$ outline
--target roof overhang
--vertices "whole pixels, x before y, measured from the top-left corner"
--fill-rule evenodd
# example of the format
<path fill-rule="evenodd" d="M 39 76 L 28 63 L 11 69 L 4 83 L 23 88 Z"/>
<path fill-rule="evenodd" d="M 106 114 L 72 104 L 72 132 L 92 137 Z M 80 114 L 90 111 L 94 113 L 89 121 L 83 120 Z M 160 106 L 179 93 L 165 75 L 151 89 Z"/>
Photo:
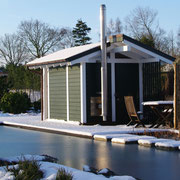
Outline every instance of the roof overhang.
<path fill-rule="evenodd" d="M 157 62 L 162 61 L 166 63 L 171 64 L 174 62 L 175 58 L 155 49 L 143 44 L 138 41 L 131 38 L 125 35 L 121 34 L 113 36 L 110 37 L 110 42 L 107 43 L 107 53 L 111 54 L 115 54 L 120 57 L 117 58 L 113 55 L 108 58 L 108 62 L 123 63 L 144 63 Z M 54 67 L 68 65 L 72 65 L 83 62 L 87 62 L 91 63 L 101 61 L 100 43 L 95 43 L 97 44 L 92 44 L 64 49 L 35 60 L 28 63 L 27 66 L 32 69 L 47 67 Z"/>
<path fill-rule="evenodd" d="M 79 62 L 85 57 L 91 58 L 96 55 L 97 56 L 95 53 L 99 51 L 100 53 L 100 43 L 95 43 L 97 44 L 90 44 L 82 46 L 74 47 L 61 50 L 43 57 L 39 58 L 36 59 L 26 64 L 30 69 L 34 69 L 39 68 L 48 67 L 63 66 L 67 64 L 70 65 L 75 63 L 73 62 Z"/>
<path fill-rule="evenodd" d="M 110 43 L 113 44 L 118 47 L 121 46 L 123 46 L 123 48 L 119 49 L 119 52 L 124 55 L 132 59 L 134 59 L 138 62 L 146 63 L 151 62 L 155 62 L 162 61 L 166 63 L 171 64 L 175 61 L 175 58 L 164 53 L 153 48 L 142 43 L 123 34 L 118 34 L 120 35 L 111 36 L 110 39 Z"/>

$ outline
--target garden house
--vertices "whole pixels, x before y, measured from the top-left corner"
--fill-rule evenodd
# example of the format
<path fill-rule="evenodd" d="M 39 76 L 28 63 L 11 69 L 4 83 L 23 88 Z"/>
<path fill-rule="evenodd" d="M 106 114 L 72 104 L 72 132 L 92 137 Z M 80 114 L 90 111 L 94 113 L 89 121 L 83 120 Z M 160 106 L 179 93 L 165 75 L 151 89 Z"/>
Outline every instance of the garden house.
<path fill-rule="evenodd" d="M 42 69 L 43 75 L 43 119 L 55 119 L 69 121 L 77 121 L 83 124 L 94 124 L 102 122 L 101 109 L 101 54 L 100 43 L 97 43 L 64 49 L 32 61 L 26 65 L 31 69 Z M 126 118 L 127 114 L 124 105 L 124 95 L 133 95 L 137 109 L 143 110 L 142 104 L 143 100 L 153 98 L 160 95 L 158 90 L 160 86 L 158 79 L 161 61 L 165 63 L 172 64 L 175 59 L 168 55 L 143 44 L 123 34 L 120 34 L 115 36 L 110 37 L 110 41 L 106 43 L 107 49 L 107 85 L 108 93 L 107 97 L 108 115 L 107 122 L 112 123 L 123 124 L 127 123 Z"/>

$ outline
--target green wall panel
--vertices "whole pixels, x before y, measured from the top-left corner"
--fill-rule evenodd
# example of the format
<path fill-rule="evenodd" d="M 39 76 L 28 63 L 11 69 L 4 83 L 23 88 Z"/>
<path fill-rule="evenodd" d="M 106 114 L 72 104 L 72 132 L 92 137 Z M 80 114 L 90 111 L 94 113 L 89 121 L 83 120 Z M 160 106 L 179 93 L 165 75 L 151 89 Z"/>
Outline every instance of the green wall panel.
<path fill-rule="evenodd" d="M 79 65 L 69 66 L 68 76 L 69 84 L 69 120 L 74 121 L 81 121 L 81 102 L 80 93 L 81 95 L 80 88 L 80 67 Z"/>
<path fill-rule="evenodd" d="M 66 69 L 64 68 L 52 68 L 54 69 L 50 69 L 49 74 L 49 83 L 50 107 L 50 118 L 53 119 L 60 119 L 67 120 L 67 111 L 66 94 Z"/>

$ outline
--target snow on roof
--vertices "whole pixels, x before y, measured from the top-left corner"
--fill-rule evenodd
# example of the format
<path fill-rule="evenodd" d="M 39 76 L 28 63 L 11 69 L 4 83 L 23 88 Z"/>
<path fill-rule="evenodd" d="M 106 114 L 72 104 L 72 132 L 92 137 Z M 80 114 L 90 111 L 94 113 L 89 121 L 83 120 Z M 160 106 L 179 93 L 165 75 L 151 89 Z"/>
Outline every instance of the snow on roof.
<path fill-rule="evenodd" d="M 39 58 L 36 59 L 28 63 L 27 62 L 27 66 L 31 66 L 38 65 L 54 63 L 60 62 L 64 62 L 69 60 L 74 57 L 75 59 L 77 55 L 81 57 L 88 54 L 92 52 L 93 48 L 95 52 L 97 50 L 100 48 L 100 43 L 94 43 L 92 44 L 91 44 L 80 46 L 64 49 L 58 51 L 43 57 Z"/>
<path fill-rule="evenodd" d="M 38 58 L 28 63 L 27 62 L 27 66 L 40 66 L 44 65 L 60 63 L 67 62 L 71 61 L 90 54 L 99 50 L 100 50 L 100 42 L 99 42 L 97 43 L 96 43 L 85 45 L 69 48 L 58 51 L 40 58 Z M 142 43 L 130 37 L 123 34 L 118 34 L 120 35 L 112 36 L 110 39 L 110 44 L 116 44 L 120 42 L 128 45 L 129 46 L 133 46 L 133 47 L 135 51 L 134 53 L 137 53 L 140 57 L 141 55 L 141 51 L 142 51 L 147 59 L 151 57 L 152 56 L 157 58 L 160 60 L 164 61 L 164 62 L 172 64 L 172 63 L 175 59 L 175 58 L 157 50 Z M 148 58 L 147 56 L 148 54 Z"/>

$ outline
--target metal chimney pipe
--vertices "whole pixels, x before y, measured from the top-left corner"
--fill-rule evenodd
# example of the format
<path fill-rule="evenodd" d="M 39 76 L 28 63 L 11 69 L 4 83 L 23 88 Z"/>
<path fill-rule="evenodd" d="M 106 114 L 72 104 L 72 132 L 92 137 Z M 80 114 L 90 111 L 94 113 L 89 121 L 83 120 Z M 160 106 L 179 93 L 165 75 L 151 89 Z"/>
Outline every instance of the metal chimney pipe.
<path fill-rule="evenodd" d="M 106 6 L 104 4 L 100 6 L 100 26 L 101 44 L 101 93 L 102 113 L 103 121 L 107 121 L 107 66 L 106 49 L 106 13 L 105 15 L 106 10 Z"/>

